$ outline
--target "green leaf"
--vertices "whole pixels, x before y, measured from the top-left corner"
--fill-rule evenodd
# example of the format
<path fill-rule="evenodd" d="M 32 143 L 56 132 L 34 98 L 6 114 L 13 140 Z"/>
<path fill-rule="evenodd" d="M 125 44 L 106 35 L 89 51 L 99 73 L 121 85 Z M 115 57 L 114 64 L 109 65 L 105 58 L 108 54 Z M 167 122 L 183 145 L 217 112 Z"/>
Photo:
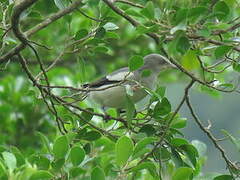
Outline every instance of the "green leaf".
<path fill-rule="evenodd" d="M 221 175 L 216 177 L 212 180 L 234 180 L 234 178 L 230 175 Z"/>
<path fill-rule="evenodd" d="M 174 34 L 176 32 L 180 30 L 182 31 L 186 31 L 186 29 L 187 27 L 185 22 L 183 22 L 174 27 L 170 30 L 170 34 Z"/>
<path fill-rule="evenodd" d="M 5 163 L 9 169 L 11 173 L 17 166 L 17 162 L 16 158 L 13 153 L 8 152 L 4 151 L 3 153 L 2 151 L 2 155 Z"/>
<path fill-rule="evenodd" d="M 186 127 L 187 121 L 187 119 L 185 118 L 176 118 L 178 119 L 173 119 L 175 120 L 171 123 L 171 127 L 173 128 L 177 128 L 178 129 Z"/>
<path fill-rule="evenodd" d="M 228 5 L 223 1 L 218 1 L 215 5 L 213 9 L 213 12 L 216 13 L 217 18 L 221 20 L 226 18 L 229 14 L 230 13 L 230 9 Z"/>
<path fill-rule="evenodd" d="M 40 170 L 38 171 L 33 173 L 30 178 L 29 180 L 48 180 L 53 178 L 54 176 L 49 172 L 44 170 Z"/>
<path fill-rule="evenodd" d="M 79 77 L 78 75 L 81 84 L 85 82 L 86 80 L 86 67 L 84 59 L 80 57 L 79 56 L 77 60 L 78 64 L 79 68 L 78 67 L 79 71 Z"/>
<path fill-rule="evenodd" d="M 80 125 L 82 126 L 91 120 L 93 116 L 93 113 L 90 112 L 94 112 L 94 109 L 90 108 L 85 109 L 89 111 L 88 112 L 86 111 L 87 112 L 83 111 L 81 114 L 82 119 L 79 119 Z"/>
<path fill-rule="evenodd" d="M 116 162 L 118 166 L 122 166 L 125 165 L 131 155 L 132 155 L 134 146 L 132 141 L 129 137 L 125 136 L 121 136 L 123 137 L 119 138 L 117 142 L 115 147 L 116 155 Z"/>
<path fill-rule="evenodd" d="M 226 135 L 226 136 L 230 138 L 231 142 L 235 145 L 238 151 L 240 152 L 240 139 L 237 139 L 233 136 L 227 131 L 226 130 L 222 130 L 220 131 Z"/>
<path fill-rule="evenodd" d="M 201 85 L 200 87 L 202 92 L 204 92 L 212 96 L 219 97 L 220 96 L 219 91 L 215 90 L 204 85 Z"/>
<path fill-rule="evenodd" d="M 99 39 L 103 38 L 106 32 L 106 30 L 102 27 L 98 28 L 96 31 L 95 38 L 99 38 Z"/>
<path fill-rule="evenodd" d="M 119 27 L 113 23 L 109 22 L 107 23 L 102 27 L 107 31 L 111 31 L 119 29 Z"/>
<path fill-rule="evenodd" d="M 166 148 L 162 148 L 158 149 L 158 151 L 154 151 L 158 153 L 157 156 L 158 159 L 163 161 L 168 160 L 171 158 L 171 152 L 168 152 L 170 151 Z"/>
<path fill-rule="evenodd" d="M 28 162 L 32 163 L 30 164 L 34 164 L 39 168 L 37 169 L 47 170 L 49 169 L 50 161 L 48 158 L 40 154 L 35 154 L 33 155 L 28 158 Z"/>
<path fill-rule="evenodd" d="M 154 19 L 154 11 L 155 13 L 153 2 L 152 1 L 148 1 L 145 7 L 141 10 L 141 14 L 150 19 Z"/>
<path fill-rule="evenodd" d="M 200 6 L 198 7 L 194 7 L 189 9 L 188 14 L 188 18 L 193 19 L 194 18 L 195 19 L 199 18 L 199 17 L 204 15 L 207 11 L 208 9 L 206 7 L 202 7 Z"/>
<path fill-rule="evenodd" d="M 174 138 L 173 139 L 172 138 L 170 142 L 171 144 L 172 145 L 177 147 L 178 146 L 189 144 L 187 140 L 182 138 Z"/>
<path fill-rule="evenodd" d="M 75 35 L 75 40 L 79 40 L 83 38 L 88 35 L 88 31 L 85 29 L 80 29 Z"/>
<path fill-rule="evenodd" d="M 198 58 L 194 50 L 188 50 L 187 52 L 182 58 L 181 62 L 184 68 L 188 70 L 198 69 L 200 66 L 200 62 L 199 64 Z"/>
<path fill-rule="evenodd" d="M 100 135 L 102 134 L 97 131 L 93 130 L 94 131 L 90 131 L 85 134 L 83 138 L 84 140 L 93 141 L 97 140 L 97 139 L 101 138 L 102 135 Z"/>
<path fill-rule="evenodd" d="M 133 156 L 143 149 L 145 149 L 147 145 L 148 145 L 156 141 L 156 138 L 152 137 L 147 137 L 139 141 L 136 145 L 134 149 Z"/>
<path fill-rule="evenodd" d="M 136 36 L 137 36 L 147 33 L 154 32 L 158 31 L 158 27 L 159 26 L 155 25 L 148 27 L 141 25 L 140 25 L 136 27 Z"/>
<path fill-rule="evenodd" d="M 193 146 L 197 149 L 198 152 L 200 157 L 205 155 L 207 150 L 207 148 L 206 144 L 205 144 L 202 142 L 198 140 L 194 140 L 191 142 Z"/>
<path fill-rule="evenodd" d="M 85 151 L 79 146 L 75 146 L 71 148 L 70 153 L 70 157 L 71 161 L 74 166 L 78 166 L 84 159 L 85 155 Z"/>
<path fill-rule="evenodd" d="M 230 28 L 231 25 L 227 23 L 222 23 L 220 22 L 216 24 L 209 24 L 208 27 L 209 30 L 225 30 L 229 28 Z M 230 39 L 229 41 L 231 41 Z"/>
<path fill-rule="evenodd" d="M 97 53 L 106 53 L 110 50 L 105 46 L 101 46 L 103 45 L 99 46 L 98 46 L 94 48 L 94 51 Z"/>
<path fill-rule="evenodd" d="M 154 129 L 153 125 L 149 124 L 145 124 L 147 125 L 142 126 L 139 131 L 140 132 L 148 134 L 147 135 L 147 136 L 151 136 L 155 134 L 156 132 L 155 127 Z"/>
<path fill-rule="evenodd" d="M 137 17 L 142 17 L 141 13 L 136 9 L 134 8 L 128 8 L 125 12 L 126 14 Z"/>
<path fill-rule="evenodd" d="M 196 33 L 201 36 L 208 37 L 211 35 L 211 31 L 207 28 L 204 28 L 200 30 Z"/>
<path fill-rule="evenodd" d="M 190 177 L 193 171 L 191 168 L 185 167 L 181 167 L 179 168 L 175 171 L 173 175 L 172 180 L 189 180 Z"/>
<path fill-rule="evenodd" d="M 135 110 L 136 112 L 135 107 L 135 106 L 131 99 L 127 94 L 126 96 L 126 119 L 129 125 L 131 124 L 131 122 L 135 115 Z"/>
<path fill-rule="evenodd" d="M 105 175 L 103 169 L 101 169 L 101 168 L 97 166 L 97 167 L 94 168 L 91 173 L 91 180 L 105 180 Z"/>
<path fill-rule="evenodd" d="M 54 160 L 51 164 L 52 168 L 56 171 L 59 171 L 63 166 L 65 162 L 65 159 L 61 158 L 61 159 Z"/>
<path fill-rule="evenodd" d="M 234 89 L 234 85 L 230 83 L 222 83 L 224 84 L 219 84 L 218 87 L 221 87 L 227 89 Z"/>
<path fill-rule="evenodd" d="M 84 148 L 86 154 L 89 154 L 90 153 L 92 148 L 91 149 L 91 144 L 90 143 L 86 143 L 83 148 Z"/>
<path fill-rule="evenodd" d="M 106 33 L 105 38 L 108 39 L 120 39 L 120 37 L 117 33 L 109 31 L 107 32 Z"/>
<path fill-rule="evenodd" d="M 159 96 L 163 98 L 165 96 L 166 88 L 165 86 L 159 86 L 158 88 L 157 86 L 156 93 L 159 95 L 161 95 Z"/>
<path fill-rule="evenodd" d="M 240 64 L 238 62 L 234 62 L 232 68 L 233 66 L 233 68 L 236 72 L 240 72 Z"/>
<path fill-rule="evenodd" d="M 183 145 L 180 147 L 185 153 L 191 162 L 194 166 L 196 168 L 197 163 L 196 158 L 199 157 L 197 149 L 192 145 L 190 144 L 186 144 L 188 145 Z"/>
<path fill-rule="evenodd" d="M 185 54 L 188 50 L 190 48 L 190 44 L 188 38 L 185 36 L 180 36 L 182 37 L 178 37 L 180 38 L 178 39 L 176 47 L 177 51 L 181 53 L 181 54 Z"/>
<path fill-rule="evenodd" d="M 69 5 L 69 1 L 67 0 L 54 0 L 55 5 L 60 9 L 64 9 L 65 8 Z"/>
<path fill-rule="evenodd" d="M 153 162 L 144 162 L 140 164 L 132 168 L 131 168 L 130 172 L 134 172 L 139 171 L 145 169 L 147 169 L 153 177 L 157 177 L 157 174 L 156 167 Z"/>
<path fill-rule="evenodd" d="M 44 134 L 40 132 L 36 132 L 36 133 L 40 138 L 44 146 L 45 146 L 49 153 L 51 153 L 52 149 L 51 151 L 50 143 L 48 139 Z"/>
<path fill-rule="evenodd" d="M 99 1 L 101 0 L 88 0 L 87 3 L 91 8 L 95 7 L 99 5 Z"/>
<path fill-rule="evenodd" d="M 161 98 L 163 99 L 157 103 L 153 111 L 153 116 L 156 118 L 160 116 L 162 116 L 166 115 L 171 112 L 171 105 L 167 98 L 163 97 L 165 98 Z"/>
<path fill-rule="evenodd" d="M 7 174 L 7 171 L 3 163 L 0 161 L 0 179 L 3 175 Z"/>
<path fill-rule="evenodd" d="M 175 15 L 173 20 L 175 25 L 182 23 L 180 22 L 185 22 L 188 14 L 189 9 L 179 9 L 178 11 L 177 9 L 176 15 Z"/>
<path fill-rule="evenodd" d="M 78 167 L 75 167 L 71 168 L 69 172 L 70 176 L 70 180 L 72 178 L 76 178 L 78 176 L 82 174 L 86 174 L 86 170 L 81 169 L 83 168 Z"/>
<path fill-rule="evenodd" d="M 180 167 L 184 166 L 184 163 L 179 153 L 173 148 L 171 148 L 171 150 L 172 158 L 171 158 L 173 161 L 176 167 Z"/>
<path fill-rule="evenodd" d="M 216 59 L 222 58 L 223 56 L 229 52 L 232 48 L 232 46 L 228 46 L 225 45 L 217 47 L 214 53 Z"/>
<path fill-rule="evenodd" d="M 54 143 L 53 148 L 53 152 L 55 159 L 57 159 L 64 158 L 68 151 L 69 147 L 68 140 L 66 136 L 62 136 L 58 137 Z"/>
<path fill-rule="evenodd" d="M 140 56 L 136 55 L 132 57 L 131 57 L 129 61 L 128 66 L 130 70 L 130 71 L 134 71 L 138 69 L 142 66 L 143 66 L 144 62 L 143 58 Z"/>
<path fill-rule="evenodd" d="M 25 164 L 26 163 L 25 158 L 21 152 L 17 147 L 13 146 L 11 148 L 11 152 L 15 155 L 17 162 L 17 167 L 19 167 Z"/>

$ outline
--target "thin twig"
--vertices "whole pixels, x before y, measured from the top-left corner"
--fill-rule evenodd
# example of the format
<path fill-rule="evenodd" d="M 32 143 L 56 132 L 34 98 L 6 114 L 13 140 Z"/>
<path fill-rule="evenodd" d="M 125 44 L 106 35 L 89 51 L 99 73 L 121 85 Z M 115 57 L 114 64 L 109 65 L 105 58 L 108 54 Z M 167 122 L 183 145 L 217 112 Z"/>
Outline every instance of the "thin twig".
<path fill-rule="evenodd" d="M 225 150 L 216 142 L 218 141 L 212 134 L 209 129 L 205 128 L 202 123 L 199 119 L 194 111 L 194 110 L 190 102 L 190 100 L 188 96 L 186 98 L 186 103 L 188 107 L 193 118 L 199 127 L 208 137 L 212 142 L 216 148 L 217 149 L 219 150 L 222 156 L 226 163 L 230 173 L 232 174 L 232 169 L 230 168 L 238 169 L 238 167 L 232 162 L 231 161 L 227 156 L 225 153 Z"/>
<path fill-rule="evenodd" d="M 25 35 L 25 37 L 29 37 L 42 29 L 46 27 L 50 24 L 59 19 L 67 14 L 71 13 L 73 11 L 78 8 L 79 5 L 81 4 L 82 0 L 75 0 L 71 5 L 66 8 L 61 10 L 54 14 L 46 18 L 45 19 L 45 20 L 40 23 L 24 33 Z M 9 52 L 4 55 L 0 57 L 0 64 L 5 62 L 9 60 L 8 59 L 17 54 L 27 46 L 23 44 L 19 44 L 14 48 L 9 51 Z"/>
<path fill-rule="evenodd" d="M 125 13 L 124 11 L 119 8 L 115 6 L 114 5 L 111 1 L 107 0 L 103 0 L 112 10 L 124 18 L 128 21 L 134 26 L 136 27 L 141 24 L 138 22 L 130 16 Z M 159 39 L 158 35 L 157 35 L 153 33 L 145 33 L 149 36 L 154 39 L 157 44 L 159 44 Z"/>
<path fill-rule="evenodd" d="M 140 4 L 134 3 L 130 1 L 124 0 L 116 0 L 113 2 L 120 3 L 127 4 L 134 7 L 140 8 L 144 8 L 144 6 Z"/>
<path fill-rule="evenodd" d="M 161 145 L 164 140 L 164 139 L 167 134 L 171 124 L 174 119 L 174 118 L 177 114 L 184 103 L 191 87 L 192 87 L 195 81 L 193 80 L 192 80 L 185 89 L 185 92 L 183 97 L 180 103 L 177 107 L 176 110 L 175 110 L 167 124 L 167 125 L 164 130 L 160 138 L 160 139 L 155 145 L 151 151 L 152 152 L 150 152 L 143 157 L 137 164 L 139 164 L 143 162 L 149 157 L 153 154 L 157 147 L 158 149 L 159 145 Z"/>

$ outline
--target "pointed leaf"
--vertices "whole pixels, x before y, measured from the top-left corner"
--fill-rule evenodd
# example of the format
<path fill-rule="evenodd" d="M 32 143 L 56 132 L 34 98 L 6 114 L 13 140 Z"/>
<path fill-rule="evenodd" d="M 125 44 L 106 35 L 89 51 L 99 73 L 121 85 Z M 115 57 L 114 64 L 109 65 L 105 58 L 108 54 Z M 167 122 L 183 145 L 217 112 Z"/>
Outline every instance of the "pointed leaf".
<path fill-rule="evenodd" d="M 71 161 L 74 166 L 78 166 L 84 159 L 85 155 L 85 151 L 79 146 L 75 146 L 71 148 L 70 153 L 70 157 Z"/>
<path fill-rule="evenodd" d="M 54 176 L 49 172 L 44 170 L 40 170 L 32 174 L 29 180 L 49 180 L 53 178 Z"/>
<path fill-rule="evenodd" d="M 69 147 L 68 140 L 66 136 L 62 136 L 58 137 L 54 143 L 53 148 L 53 153 L 55 158 L 57 159 L 64 158 L 68 151 Z"/>
<path fill-rule="evenodd" d="M 212 180 L 234 180 L 234 178 L 230 175 L 221 175 L 216 177 Z"/>
<path fill-rule="evenodd" d="M 116 161 L 117 165 L 121 166 L 125 165 L 131 155 L 132 155 L 134 146 L 132 141 L 129 137 L 125 136 L 121 136 L 123 137 L 119 138 L 117 142 L 115 147 L 116 155 Z"/>
<path fill-rule="evenodd" d="M 134 118 L 135 112 L 135 106 L 130 97 L 127 95 L 126 98 L 126 118 L 129 125 L 131 124 L 132 118 Z"/>
<path fill-rule="evenodd" d="M 97 166 L 97 167 L 94 168 L 91 173 L 91 180 L 105 180 L 105 175 L 103 169 L 101 169 L 101 168 Z"/>
<path fill-rule="evenodd" d="M 189 50 L 182 58 L 182 64 L 185 69 L 190 70 L 196 69 L 200 67 L 200 64 L 196 55 L 195 51 L 191 50 Z"/>
<path fill-rule="evenodd" d="M 154 19 L 154 11 L 155 13 L 153 2 L 152 1 L 148 1 L 145 7 L 141 10 L 141 14 L 150 19 Z"/>
<path fill-rule="evenodd" d="M 230 13 L 230 9 L 228 5 L 223 1 L 218 1 L 215 5 L 213 9 L 214 13 L 216 13 L 217 18 L 221 20 L 226 18 L 229 14 Z"/>
<path fill-rule="evenodd" d="M 225 46 L 221 46 L 217 47 L 214 53 L 215 54 L 215 58 L 217 59 L 221 58 L 226 54 L 232 49 L 232 46 L 228 46 L 224 45 Z"/>
<path fill-rule="evenodd" d="M 173 175 L 172 180 L 189 180 L 189 178 L 191 175 L 193 171 L 191 168 L 185 167 L 181 167 L 179 168 L 175 171 Z"/>
<path fill-rule="evenodd" d="M 128 66 L 130 70 L 130 71 L 134 71 L 138 69 L 142 66 L 143 66 L 144 62 L 142 57 L 137 55 L 132 57 L 131 57 L 129 61 Z"/>
<path fill-rule="evenodd" d="M 133 155 L 137 154 L 137 153 L 143 149 L 145 149 L 147 145 L 148 145 L 156 141 L 156 138 L 152 137 L 147 137 L 139 141 L 136 145 L 134 149 Z"/>
<path fill-rule="evenodd" d="M 156 177 L 157 175 L 156 167 L 153 162 L 144 162 L 134 167 L 130 170 L 130 172 L 134 172 L 139 171 L 145 169 L 147 169 L 153 177 Z"/>
<path fill-rule="evenodd" d="M 157 103 L 154 109 L 153 113 L 155 118 L 157 118 L 157 117 L 166 115 L 171 112 L 171 105 L 167 98 L 164 97 L 162 100 Z"/>
<path fill-rule="evenodd" d="M 88 31 L 85 29 L 80 29 L 75 35 L 75 40 L 79 40 L 83 38 L 88 35 Z"/>
<path fill-rule="evenodd" d="M 90 141 L 94 141 L 98 139 L 102 136 L 101 133 L 98 132 L 98 131 L 92 130 L 94 131 L 90 131 L 85 134 L 83 138 L 84 139 Z"/>
<path fill-rule="evenodd" d="M 102 27 L 107 31 L 111 31 L 119 29 L 119 28 L 116 24 L 109 22 L 107 23 Z"/>
<path fill-rule="evenodd" d="M 51 149 L 49 140 L 48 139 L 43 133 L 39 132 L 37 132 L 37 135 L 40 137 L 43 144 L 45 146 L 49 153 L 51 153 Z"/>
<path fill-rule="evenodd" d="M 15 169 L 17 165 L 17 161 L 15 156 L 13 156 L 15 155 L 9 152 L 4 151 L 3 153 L 2 151 L 2 155 L 5 163 L 6 164 L 10 171 L 11 172 Z"/>

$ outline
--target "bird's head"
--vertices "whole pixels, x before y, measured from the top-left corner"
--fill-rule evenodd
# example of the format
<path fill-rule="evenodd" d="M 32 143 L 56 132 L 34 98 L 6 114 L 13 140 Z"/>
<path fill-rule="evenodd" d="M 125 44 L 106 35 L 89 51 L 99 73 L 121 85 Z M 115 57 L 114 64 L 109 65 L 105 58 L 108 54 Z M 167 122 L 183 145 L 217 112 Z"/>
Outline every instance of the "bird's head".
<path fill-rule="evenodd" d="M 144 57 L 144 64 L 141 69 L 144 70 L 144 69 L 148 69 L 154 72 L 158 72 L 163 69 L 167 68 L 171 68 L 175 67 L 167 58 L 161 55 L 157 54 L 150 54 Z"/>

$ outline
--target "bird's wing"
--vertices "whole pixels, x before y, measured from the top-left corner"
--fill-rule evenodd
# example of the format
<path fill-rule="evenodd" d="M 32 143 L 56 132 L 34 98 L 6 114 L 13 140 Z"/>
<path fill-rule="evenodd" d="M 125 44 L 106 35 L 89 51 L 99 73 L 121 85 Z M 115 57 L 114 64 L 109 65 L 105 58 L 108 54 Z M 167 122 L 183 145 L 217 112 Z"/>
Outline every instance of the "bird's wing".
<path fill-rule="evenodd" d="M 108 85 L 118 83 L 122 81 L 126 78 L 130 78 L 134 75 L 133 74 L 132 72 L 129 72 L 129 68 L 127 67 L 125 67 L 113 72 L 110 74 L 94 82 L 88 84 L 84 84 L 83 87 L 96 88 L 100 87 L 104 85 Z"/>
<path fill-rule="evenodd" d="M 133 73 L 129 71 L 129 68 L 127 67 L 123 68 L 122 68 L 118 70 L 117 70 L 106 76 L 107 79 L 111 81 L 121 81 L 127 78 L 129 79 L 132 75 L 133 77 Z"/>

